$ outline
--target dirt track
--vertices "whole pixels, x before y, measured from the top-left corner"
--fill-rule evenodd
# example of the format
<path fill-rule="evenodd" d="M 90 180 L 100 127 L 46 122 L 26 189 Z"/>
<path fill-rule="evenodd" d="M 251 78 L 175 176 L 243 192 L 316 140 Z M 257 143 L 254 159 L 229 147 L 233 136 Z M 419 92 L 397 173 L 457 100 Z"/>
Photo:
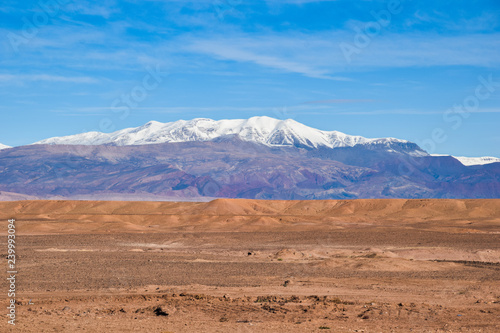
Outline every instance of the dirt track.
<path fill-rule="evenodd" d="M 0 203 L 1 232 L 5 235 L 8 218 L 16 217 L 18 261 L 18 323 L 13 331 L 26 332 L 353 332 L 481 332 L 500 332 L 500 200 L 391 200 L 301 201 L 217 200 L 207 203 L 25 201 Z M 6 237 L 2 237 L 2 253 L 6 256 Z M 5 318 L 0 327 L 7 327 Z"/>

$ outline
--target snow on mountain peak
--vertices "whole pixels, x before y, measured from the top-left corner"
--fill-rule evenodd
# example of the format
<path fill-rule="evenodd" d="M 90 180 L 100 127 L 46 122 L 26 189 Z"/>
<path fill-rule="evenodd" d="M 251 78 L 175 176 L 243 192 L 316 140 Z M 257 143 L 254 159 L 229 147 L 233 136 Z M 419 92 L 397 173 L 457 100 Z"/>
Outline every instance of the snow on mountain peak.
<path fill-rule="evenodd" d="M 369 139 L 359 136 L 352 136 L 336 131 L 324 131 L 312 128 L 291 119 L 281 120 L 264 116 L 259 116 L 246 119 L 214 120 L 206 118 L 197 118 L 189 121 L 183 120 L 166 123 L 151 121 L 137 128 L 128 128 L 111 133 L 91 132 L 68 136 L 51 138 L 36 142 L 35 144 L 101 145 L 105 144 L 121 146 L 128 145 L 138 145 L 171 142 L 209 141 L 229 135 L 237 135 L 243 140 L 263 144 L 269 146 L 291 146 L 315 148 L 322 147 L 334 148 L 339 147 L 351 147 L 358 144 L 370 145 L 375 144 L 389 145 L 394 144 L 408 144 L 408 141 L 390 138 L 380 139 Z M 426 155 L 424 151 L 418 150 L 416 155 Z"/>
<path fill-rule="evenodd" d="M 465 166 L 482 165 L 493 163 L 500 162 L 500 158 L 487 156 L 483 157 L 474 157 L 454 156 L 446 154 L 431 154 L 431 156 L 447 156 L 452 157 L 459 161 L 460 162 Z"/>
<path fill-rule="evenodd" d="M 11 148 L 11 147 L 0 143 L 0 150 L 4 149 Z"/>
<path fill-rule="evenodd" d="M 462 164 L 466 166 L 477 165 L 481 165 L 493 163 L 500 162 L 500 158 L 487 156 L 485 157 L 470 157 L 456 156 L 452 156 L 456 159 L 459 160 Z"/>

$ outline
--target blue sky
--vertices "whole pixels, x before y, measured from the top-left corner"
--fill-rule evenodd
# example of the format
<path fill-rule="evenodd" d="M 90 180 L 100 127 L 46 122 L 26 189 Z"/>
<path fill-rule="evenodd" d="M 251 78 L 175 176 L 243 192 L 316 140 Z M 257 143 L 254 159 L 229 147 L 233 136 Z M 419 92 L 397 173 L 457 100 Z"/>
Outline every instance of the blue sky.
<path fill-rule="evenodd" d="M 98 2 L 61 0 L 15 1 L 3 0 L 0 9 L 0 98 L 1 122 L 0 143 L 14 146 L 28 144 L 48 137 L 74 134 L 92 130 L 109 131 L 139 126 L 151 120 L 164 122 L 201 117 L 216 119 L 237 118 L 265 115 L 281 119 L 292 118 L 313 127 L 369 137 L 395 137 L 415 142 L 432 153 L 447 153 L 462 156 L 500 156 L 500 1 L 361 1 L 295 0 L 273 1 L 208 0 L 190 1 L 131 0 L 123 1 L 106 0 Z"/>

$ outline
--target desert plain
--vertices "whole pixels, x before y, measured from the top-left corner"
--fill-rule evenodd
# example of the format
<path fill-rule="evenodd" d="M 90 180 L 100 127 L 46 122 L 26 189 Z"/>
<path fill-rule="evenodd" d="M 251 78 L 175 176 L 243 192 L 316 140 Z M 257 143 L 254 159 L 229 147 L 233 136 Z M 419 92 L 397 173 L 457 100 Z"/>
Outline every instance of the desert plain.
<path fill-rule="evenodd" d="M 16 218 L 16 326 L 7 325 L 8 283 L 2 277 L 2 332 L 333 332 L 500 332 L 500 200 L 452 200 L 438 199 L 420 200 L 386 199 L 305 201 L 279 201 L 228 199 L 219 199 L 207 202 L 35 201 L 0 202 L 0 244 L 3 257 L 7 257 L 7 219 Z"/>

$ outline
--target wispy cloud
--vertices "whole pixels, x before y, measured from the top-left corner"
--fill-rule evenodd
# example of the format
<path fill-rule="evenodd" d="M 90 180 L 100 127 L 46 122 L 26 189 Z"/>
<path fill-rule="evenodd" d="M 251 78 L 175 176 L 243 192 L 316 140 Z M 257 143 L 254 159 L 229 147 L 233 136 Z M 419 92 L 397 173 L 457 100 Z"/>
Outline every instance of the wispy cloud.
<path fill-rule="evenodd" d="M 234 44 L 227 43 L 226 41 L 216 40 L 209 41 L 197 40 L 192 43 L 189 49 L 193 51 L 212 55 L 221 59 L 242 62 L 249 62 L 266 67 L 286 71 L 284 72 L 298 73 L 313 78 L 325 79 L 343 81 L 349 81 L 352 79 L 345 77 L 328 75 L 326 71 L 314 67 L 304 63 L 296 62 L 290 59 L 279 58 L 278 56 L 264 55 L 262 51 L 258 53 L 243 49 Z"/>
<path fill-rule="evenodd" d="M 321 32 L 308 34 L 298 33 L 277 34 L 273 33 L 248 35 L 240 33 L 234 33 L 223 38 L 215 36 L 199 36 L 187 38 L 188 43 L 182 50 L 206 55 L 218 60 L 251 63 L 264 67 L 292 73 L 296 73 L 313 78 L 343 81 L 353 81 L 345 72 L 359 69 L 446 66 L 475 66 L 496 68 L 500 67 L 500 33 L 486 35 L 482 34 L 470 34 L 458 36 L 445 36 L 433 33 L 395 34 L 381 36 L 358 55 L 351 63 L 347 64 L 338 43 L 351 41 L 354 37 L 354 33 L 346 31 L 333 31 L 328 33 Z"/>
<path fill-rule="evenodd" d="M 435 109 L 431 110 L 421 109 L 382 109 L 384 110 L 360 111 L 343 111 L 335 112 L 335 114 L 344 115 L 351 115 L 355 116 L 364 115 L 372 115 L 374 116 L 381 115 L 435 115 L 445 114 L 446 109 Z M 468 112 L 469 113 L 500 113 L 500 108 L 479 108 L 479 109 Z"/>
<path fill-rule="evenodd" d="M 336 104 L 355 103 L 366 103 L 377 102 L 377 100 L 369 99 L 330 99 L 326 100 L 318 100 L 305 102 L 304 104 Z"/>
<path fill-rule="evenodd" d="M 430 25 L 448 31 L 456 31 L 462 33 L 474 33 L 488 31 L 494 31 L 500 24 L 499 12 L 488 11 L 490 12 L 485 11 L 478 15 L 467 17 L 450 17 L 449 13 L 437 11 L 428 11 L 418 10 L 413 13 L 413 15 L 406 19 L 405 24 L 410 27 L 414 28 L 419 26 Z"/>
<path fill-rule="evenodd" d="M 175 114 L 204 113 L 214 114 L 231 112 L 246 113 L 252 113 L 271 114 L 278 109 L 276 106 L 234 106 L 223 105 L 219 106 L 182 106 L 160 107 L 137 107 L 133 109 L 139 111 L 146 111 L 152 114 Z M 93 107 L 69 107 L 56 109 L 52 109 L 51 112 L 63 115 L 83 115 L 104 114 L 116 111 L 116 108 L 109 106 L 95 106 Z M 289 105 L 285 108 L 292 113 L 296 113 L 302 111 L 329 110 L 331 109 L 324 105 L 307 105 L 303 104 Z"/>
<path fill-rule="evenodd" d="M 100 1 L 99 5 L 94 2 L 89 1 L 85 1 L 79 0 L 80 1 L 69 4 L 64 10 L 84 15 L 99 16 L 107 19 L 114 14 L 119 13 L 120 11 L 115 1 L 110 0 Z"/>
<path fill-rule="evenodd" d="M 293 73 L 312 78 L 340 81 L 354 81 L 352 72 L 381 68 L 395 68 L 441 66 L 470 66 L 500 68 L 500 33 L 469 33 L 457 35 L 443 35 L 431 31 L 408 33 L 393 32 L 380 35 L 348 64 L 338 45 L 343 42 L 352 43 L 356 33 L 346 28 L 332 30 L 304 31 L 291 30 L 279 33 L 268 29 L 258 29 L 254 32 L 247 33 L 236 27 L 219 23 L 228 30 L 223 34 L 207 28 L 199 31 L 177 31 L 163 27 L 154 30 L 154 24 L 140 20 L 131 22 L 117 20 L 109 22 L 103 27 L 74 24 L 65 26 L 47 26 L 39 36 L 23 48 L 23 55 L 32 67 L 41 67 L 48 61 L 68 69 L 86 70 L 91 69 L 120 70 L 124 71 L 141 70 L 147 65 L 160 64 L 185 73 L 193 69 L 201 71 L 218 62 L 223 64 L 229 62 L 255 65 L 267 71 L 271 70 L 277 73 Z M 148 41 L 130 35 L 130 29 L 138 29 L 148 34 Z M 18 64 L 18 59 L 13 56 L 3 62 L 6 66 Z M 195 15 L 198 19 L 213 23 L 213 17 L 209 15 Z M 298 4 L 304 1 L 290 2 Z M 107 11 L 113 11 L 107 6 Z M 107 15 L 104 10 L 101 15 Z"/>
<path fill-rule="evenodd" d="M 67 83 L 96 83 L 100 81 L 92 77 L 82 76 L 77 77 L 71 76 L 61 76 L 45 74 L 20 75 L 7 74 L 0 74 L 0 82 L 15 82 L 38 81 L 58 82 Z"/>

